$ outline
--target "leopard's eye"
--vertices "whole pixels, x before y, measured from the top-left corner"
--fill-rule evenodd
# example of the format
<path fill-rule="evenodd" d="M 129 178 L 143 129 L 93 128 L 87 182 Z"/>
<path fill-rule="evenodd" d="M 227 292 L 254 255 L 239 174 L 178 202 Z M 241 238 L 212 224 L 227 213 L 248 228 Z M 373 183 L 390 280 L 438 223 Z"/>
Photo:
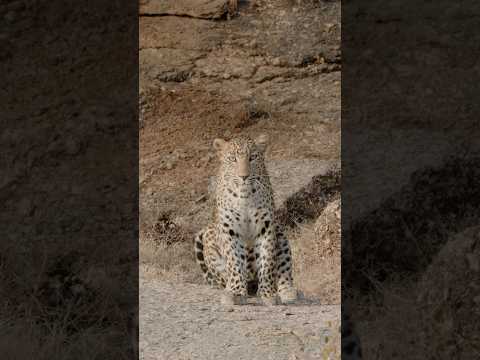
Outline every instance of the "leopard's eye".
<path fill-rule="evenodd" d="M 252 161 L 256 159 L 257 158 L 257 154 L 251 154 L 250 157 L 250 159 L 248 160 Z"/>
<path fill-rule="evenodd" d="M 236 160 L 236 156 L 233 154 L 232 154 L 228 156 L 227 159 L 227 160 L 231 162 L 235 162 Z"/>

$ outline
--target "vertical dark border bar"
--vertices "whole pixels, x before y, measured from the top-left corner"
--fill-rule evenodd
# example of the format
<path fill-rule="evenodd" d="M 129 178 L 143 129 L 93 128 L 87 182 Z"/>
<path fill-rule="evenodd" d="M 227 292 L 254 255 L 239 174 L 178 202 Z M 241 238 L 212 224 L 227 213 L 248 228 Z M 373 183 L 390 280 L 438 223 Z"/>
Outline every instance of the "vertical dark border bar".
<path fill-rule="evenodd" d="M 73 3 L 40 0 L 36 1 L 7 1 L 0 4 L 0 71 L 2 75 L 0 118 L 2 123 L 1 188 L 0 234 L 1 298 L 1 353 L 3 358 L 84 358 L 121 359 L 132 358 L 138 341 L 136 318 L 138 310 L 138 1 L 82 1 Z"/>
<path fill-rule="evenodd" d="M 480 192 L 478 184 L 479 166 L 480 105 L 478 94 L 480 39 L 480 6 L 476 1 L 445 1 L 367 1 L 351 0 L 342 3 L 342 300 L 361 340 L 365 358 L 398 359 L 453 358 L 478 358 L 478 350 L 473 333 L 478 333 L 480 325 L 469 316 L 478 292 L 472 284 L 478 282 L 478 267 L 473 259 L 478 257 Z"/>

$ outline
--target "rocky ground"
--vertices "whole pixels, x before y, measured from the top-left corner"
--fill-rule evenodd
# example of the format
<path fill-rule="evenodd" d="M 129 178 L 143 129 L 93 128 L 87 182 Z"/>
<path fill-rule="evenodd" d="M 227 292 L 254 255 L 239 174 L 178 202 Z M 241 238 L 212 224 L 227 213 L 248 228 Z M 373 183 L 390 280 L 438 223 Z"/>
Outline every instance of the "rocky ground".
<path fill-rule="evenodd" d="M 339 245 L 326 242 L 323 235 L 316 235 L 315 221 L 330 202 L 338 200 L 339 190 L 340 130 L 340 2 L 306 1 L 239 1 L 239 13 L 229 19 L 221 1 L 201 1 L 196 8 L 188 7 L 188 2 L 151 1 L 140 4 L 140 129 L 141 297 L 140 306 L 141 358 L 187 359 L 220 357 L 227 353 L 236 358 L 239 353 L 246 359 L 274 354 L 283 359 L 338 358 L 339 282 Z M 297 285 L 311 300 L 290 308 L 283 307 L 267 308 L 253 305 L 232 309 L 223 309 L 218 302 L 218 292 L 203 285 L 191 251 L 191 237 L 210 219 L 209 184 L 217 164 L 211 144 L 215 137 L 231 138 L 237 134 L 254 135 L 265 132 L 271 138 L 266 160 L 274 187 L 277 208 L 282 221 L 288 224 L 296 263 Z M 329 254 L 324 262 L 313 258 L 307 249 L 317 238 L 328 244 L 321 252 Z M 339 227 L 339 217 L 323 216 L 330 219 Z"/>
<path fill-rule="evenodd" d="M 145 360 L 164 359 L 235 359 L 244 360 L 279 359 L 283 360 L 298 359 L 318 359 L 339 358 L 337 346 L 340 322 L 338 321 L 339 305 L 323 305 L 313 300 L 302 300 L 297 305 L 268 307 L 259 305 L 255 298 L 250 299 L 248 305 L 239 307 L 230 307 L 221 305 L 219 299 L 220 291 L 210 289 L 203 285 L 187 284 L 173 284 L 157 279 L 141 281 L 140 306 L 140 358 Z"/>

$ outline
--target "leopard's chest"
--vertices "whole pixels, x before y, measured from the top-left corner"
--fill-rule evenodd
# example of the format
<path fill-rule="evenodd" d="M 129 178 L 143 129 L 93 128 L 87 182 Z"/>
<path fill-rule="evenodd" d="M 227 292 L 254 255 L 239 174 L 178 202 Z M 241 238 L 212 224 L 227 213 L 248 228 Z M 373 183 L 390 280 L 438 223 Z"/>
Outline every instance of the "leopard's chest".
<path fill-rule="evenodd" d="M 273 208 L 271 203 L 266 196 L 258 191 L 252 191 L 250 188 L 249 191 L 230 191 L 226 190 L 224 201 L 220 202 L 220 210 L 223 220 L 228 220 L 228 224 L 236 237 L 248 247 L 251 247 L 260 233 L 262 226 L 261 219 L 267 217 L 272 218 L 273 214 Z"/>

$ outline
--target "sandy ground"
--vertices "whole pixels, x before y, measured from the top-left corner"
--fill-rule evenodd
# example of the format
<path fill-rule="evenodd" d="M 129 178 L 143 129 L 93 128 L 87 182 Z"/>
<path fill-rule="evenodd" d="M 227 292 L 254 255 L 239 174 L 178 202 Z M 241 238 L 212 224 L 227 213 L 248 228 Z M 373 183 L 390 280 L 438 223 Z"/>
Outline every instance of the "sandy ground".
<path fill-rule="evenodd" d="M 338 339 L 339 324 L 338 319 L 339 305 L 322 305 L 315 301 L 304 300 L 293 306 L 280 306 L 268 307 L 259 305 L 253 297 L 248 305 L 239 307 L 227 307 L 219 304 L 219 290 L 214 290 L 202 285 L 182 284 L 173 284 L 157 279 L 142 279 L 140 298 L 140 358 L 145 360 L 162 359 L 237 359 L 241 360 L 254 359 L 279 359 L 283 360 L 298 359 L 316 359 L 329 358 L 334 351 Z"/>

